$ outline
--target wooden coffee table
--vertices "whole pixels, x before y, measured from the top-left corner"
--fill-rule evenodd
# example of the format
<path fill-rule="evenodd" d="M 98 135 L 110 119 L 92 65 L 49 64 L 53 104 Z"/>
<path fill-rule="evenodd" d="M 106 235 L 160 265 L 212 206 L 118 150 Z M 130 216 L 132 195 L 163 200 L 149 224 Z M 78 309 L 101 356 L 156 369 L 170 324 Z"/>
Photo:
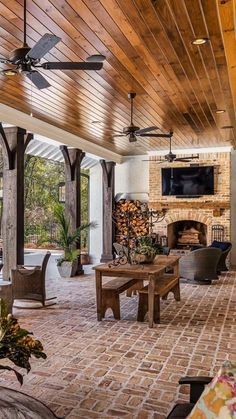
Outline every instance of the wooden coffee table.
<path fill-rule="evenodd" d="M 102 264 L 94 267 L 95 272 L 96 286 L 97 314 L 98 321 L 102 321 L 102 281 L 104 277 L 128 277 L 138 279 L 142 279 L 148 282 L 148 303 L 149 323 L 149 327 L 152 328 L 154 323 L 154 308 L 155 288 L 155 284 L 159 279 L 163 277 L 166 272 L 167 268 L 173 268 L 173 275 L 179 279 L 179 256 L 170 256 L 160 255 L 155 258 L 154 264 L 136 265 L 132 265 L 128 264 L 110 267 L 110 264 Z"/>

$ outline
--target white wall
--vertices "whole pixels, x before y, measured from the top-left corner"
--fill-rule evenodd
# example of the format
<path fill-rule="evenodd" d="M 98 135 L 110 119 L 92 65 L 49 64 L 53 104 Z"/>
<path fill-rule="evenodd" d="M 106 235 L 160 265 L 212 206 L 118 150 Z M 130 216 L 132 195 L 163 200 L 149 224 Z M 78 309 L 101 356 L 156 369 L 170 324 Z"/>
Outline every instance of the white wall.
<path fill-rule="evenodd" d="M 100 163 L 99 163 L 90 170 L 90 220 L 98 222 L 98 227 L 95 229 L 90 231 L 90 260 L 92 264 L 99 263 L 102 252 L 102 171 Z M 120 193 L 127 193 L 148 192 L 149 185 L 148 178 L 149 173 L 148 166 L 148 162 L 143 162 L 143 157 L 137 158 L 128 158 L 124 163 L 115 165 L 115 194 Z"/>
<path fill-rule="evenodd" d="M 125 162 L 121 164 L 117 164 L 115 170 L 115 194 L 122 192 L 124 193 L 147 192 L 149 191 L 149 169 L 148 165 L 149 165 L 148 161 L 142 161 L 148 157 L 141 156 L 133 158 L 128 158 Z"/>
<path fill-rule="evenodd" d="M 232 245 L 231 258 L 231 264 L 232 266 L 236 266 L 236 152 L 234 149 L 231 153 L 231 240 L 233 247 Z"/>
<path fill-rule="evenodd" d="M 96 229 L 90 230 L 90 262 L 94 264 L 99 262 L 102 251 L 102 172 L 101 165 L 98 163 L 97 165 L 90 169 L 90 221 L 95 221 L 98 225 Z"/>

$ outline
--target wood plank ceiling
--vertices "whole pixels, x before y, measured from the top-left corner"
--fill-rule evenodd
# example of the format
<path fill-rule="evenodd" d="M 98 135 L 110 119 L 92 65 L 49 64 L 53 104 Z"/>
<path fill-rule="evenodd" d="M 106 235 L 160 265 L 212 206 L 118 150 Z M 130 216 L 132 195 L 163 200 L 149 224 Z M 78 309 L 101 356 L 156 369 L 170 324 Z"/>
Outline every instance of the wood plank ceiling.
<path fill-rule="evenodd" d="M 235 114 L 236 82 L 236 43 L 234 21 L 234 0 L 48 0 L 29 0 L 27 6 L 27 42 L 31 48 L 45 32 L 51 32 L 63 39 L 44 59 L 51 61 L 76 61 L 85 60 L 89 55 L 99 53 L 106 56 L 103 69 L 97 72 L 71 71 L 42 71 L 52 87 L 40 91 L 30 85 L 28 79 L 18 75 L 11 78 L 0 74 L 0 102 L 27 113 L 33 112 L 34 116 L 122 155 L 142 153 L 149 150 L 167 148 L 167 140 L 147 138 L 138 140 L 135 145 L 129 144 L 128 138 L 113 138 L 113 130 L 120 130 L 129 124 L 130 109 L 127 95 L 129 91 L 136 91 L 134 122 L 142 128 L 151 125 L 156 125 L 164 132 L 174 129 L 174 146 L 179 148 L 235 144 L 236 135 Z M 8 57 L 11 50 L 21 46 L 23 39 L 23 0 L 2 0 L 0 4 L 0 56 Z M 210 41 L 201 46 L 193 45 L 191 41 L 197 37 L 207 37 Z M 216 109 L 224 109 L 226 113 L 216 114 Z M 223 130 L 223 126 L 234 126 Z M 8 66 L 1 64 L 2 70 Z"/>

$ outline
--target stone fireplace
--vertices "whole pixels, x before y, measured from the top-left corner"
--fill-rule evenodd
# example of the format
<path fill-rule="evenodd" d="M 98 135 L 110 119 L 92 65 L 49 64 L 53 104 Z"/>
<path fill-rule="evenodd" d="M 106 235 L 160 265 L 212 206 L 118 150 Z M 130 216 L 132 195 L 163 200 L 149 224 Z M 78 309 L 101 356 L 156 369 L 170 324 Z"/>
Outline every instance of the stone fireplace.
<path fill-rule="evenodd" d="M 194 246 L 207 246 L 207 226 L 203 223 L 191 220 L 182 220 L 171 223 L 167 226 L 167 243 L 170 248 L 182 248 Z"/>
<path fill-rule="evenodd" d="M 197 198 L 184 198 L 180 199 L 174 196 L 162 196 L 162 192 L 161 167 L 170 167 L 170 163 L 165 163 L 161 166 L 156 164 L 155 159 L 149 163 L 149 207 L 159 210 L 164 210 L 165 216 L 163 220 L 155 225 L 153 231 L 160 235 L 168 237 L 168 245 L 172 248 L 183 248 L 188 239 L 191 246 L 196 239 L 196 244 L 203 245 L 210 245 L 214 237 L 213 230 L 213 226 L 218 225 L 223 226 L 223 241 L 231 241 L 230 232 L 230 153 L 218 153 L 212 154 L 208 153 L 206 154 L 200 154 L 200 159 L 192 162 L 196 164 L 208 166 L 214 166 L 214 195 L 204 196 Z M 189 164 L 178 162 L 172 163 L 174 167 L 178 167 L 189 166 Z M 182 237 L 182 243 L 178 239 Z"/>

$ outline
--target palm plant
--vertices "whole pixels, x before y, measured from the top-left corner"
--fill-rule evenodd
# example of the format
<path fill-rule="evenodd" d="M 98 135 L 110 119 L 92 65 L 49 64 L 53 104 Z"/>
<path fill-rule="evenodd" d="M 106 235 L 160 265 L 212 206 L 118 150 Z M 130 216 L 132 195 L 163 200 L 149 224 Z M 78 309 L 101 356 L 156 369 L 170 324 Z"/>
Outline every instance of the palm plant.
<path fill-rule="evenodd" d="M 59 225 L 59 238 L 54 240 L 56 244 L 64 250 L 64 255 L 58 259 L 57 263 L 59 266 L 65 261 L 70 262 L 74 262 L 77 258 L 81 250 L 75 248 L 80 238 L 82 231 L 91 228 L 95 228 L 97 224 L 93 222 L 83 224 L 75 230 L 76 231 L 71 232 L 70 222 L 66 217 L 64 208 L 62 205 L 58 205 L 55 210 L 55 216 L 57 221 Z"/>

